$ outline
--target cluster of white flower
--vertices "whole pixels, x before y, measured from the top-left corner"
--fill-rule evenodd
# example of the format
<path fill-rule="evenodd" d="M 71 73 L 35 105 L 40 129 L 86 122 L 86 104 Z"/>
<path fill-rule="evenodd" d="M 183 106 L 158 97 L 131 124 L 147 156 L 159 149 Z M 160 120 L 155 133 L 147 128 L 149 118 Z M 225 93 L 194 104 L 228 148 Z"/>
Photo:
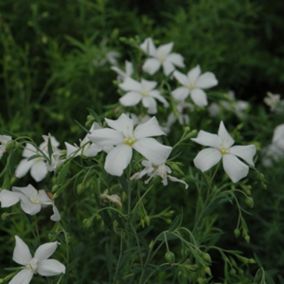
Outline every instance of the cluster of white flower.
<path fill-rule="evenodd" d="M 186 182 L 174 176 L 168 162 L 173 147 L 162 144 L 157 138 L 167 134 L 177 119 L 182 124 L 189 124 L 189 118 L 187 111 L 196 108 L 203 108 L 208 105 L 208 99 L 205 90 L 216 86 L 218 82 L 214 74 L 210 72 L 201 73 L 200 65 L 195 67 L 185 74 L 176 69 L 185 67 L 184 60 L 181 55 L 173 52 L 173 42 L 156 47 L 152 39 L 148 38 L 140 46 L 141 51 L 147 56 L 142 68 L 148 75 L 153 75 L 162 69 L 163 73 L 174 87 L 167 99 L 161 87 L 157 82 L 134 77 L 134 63 L 126 61 L 125 70 L 120 69 L 117 65 L 111 68 L 118 74 L 119 87 L 120 91 L 124 92 L 119 101 L 123 107 L 134 107 L 141 103 L 147 112 L 144 116 L 122 113 L 116 120 L 105 118 L 105 125 L 94 123 L 83 139 L 77 144 L 65 143 L 66 151 L 59 149 L 59 143 L 52 135 L 43 136 L 44 141 L 37 147 L 31 143 L 27 143 L 22 154 L 23 158 L 17 167 L 15 174 L 17 178 L 23 178 L 29 171 L 31 176 L 36 182 L 40 182 L 47 177 L 48 173 L 56 171 L 65 161 L 81 156 L 88 158 L 94 158 L 100 153 L 106 153 L 104 165 L 105 171 L 114 176 L 121 176 L 132 161 L 134 151 L 144 158 L 141 169 L 137 173 L 132 173 L 130 179 L 135 180 L 147 177 L 145 183 L 149 183 L 155 176 L 161 178 L 162 183 L 165 187 L 169 181 L 181 183 L 187 188 L 188 186 Z M 255 145 L 241 146 L 233 146 L 234 141 L 221 121 L 218 134 L 214 134 L 201 130 L 193 141 L 209 148 L 207 148 L 199 152 L 193 162 L 196 167 L 203 172 L 207 171 L 221 160 L 225 171 L 231 180 L 235 183 L 247 176 L 249 171 L 249 167 L 254 167 L 253 159 L 256 152 Z M 65 273 L 65 266 L 56 260 L 49 259 L 57 247 L 57 243 L 49 243 L 39 246 L 33 258 L 27 246 L 20 238 L 16 236 L 16 245 L 13 258 L 15 262 L 23 265 L 23 269 L 11 280 L 9 284 L 21 284 L 30 282 L 34 274 L 49 276 Z M 51 195 L 43 189 L 38 190 L 31 185 L 24 187 L 13 186 L 11 190 L 3 189 L 0 193 L 1 208 L 9 207 L 19 203 L 23 211 L 30 215 L 35 215 L 44 207 L 51 206 L 53 210 L 52 220 L 56 222 L 60 220 L 60 215 Z M 106 191 L 101 195 L 101 199 L 122 207 L 122 203 L 118 194 L 110 194 Z M 161 104 L 163 111 L 171 106 L 174 110 L 167 112 L 167 120 L 164 129 L 155 116 L 151 117 L 149 115 L 158 115 Z M 11 140 L 10 136 L 1 135 L 0 140 L 0 159 Z"/>
<path fill-rule="evenodd" d="M 282 124 L 277 126 L 274 130 L 272 141 L 272 143 L 266 147 L 263 151 L 263 159 L 262 161 L 264 165 L 265 166 L 269 167 L 273 165 L 273 163 L 278 161 L 284 158 L 284 124 Z"/>

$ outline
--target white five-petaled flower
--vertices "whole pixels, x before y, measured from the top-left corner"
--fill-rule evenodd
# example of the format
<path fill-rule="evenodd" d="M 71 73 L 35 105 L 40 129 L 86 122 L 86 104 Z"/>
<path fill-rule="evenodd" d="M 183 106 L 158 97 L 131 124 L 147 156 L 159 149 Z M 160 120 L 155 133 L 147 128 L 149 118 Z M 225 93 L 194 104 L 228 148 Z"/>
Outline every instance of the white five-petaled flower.
<path fill-rule="evenodd" d="M 172 181 L 173 182 L 177 182 L 182 183 L 185 187 L 187 190 L 188 186 L 186 182 L 171 175 L 172 171 L 170 167 L 165 164 L 167 163 L 164 162 L 160 164 L 155 164 L 150 161 L 145 160 L 141 162 L 144 167 L 144 169 L 132 175 L 131 179 L 137 180 L 143 178 L 144 176 L 148 176 L 148 179 L 144 182 L 147 184 L 149 183 L 151 179 L 157 176 L 161 178 L 162 180 L 162 184 L 165 186 L 169 185 L 168 184 L 168 180 Z"/>
<path fill-rule="evenodd" d="M 48 206 L 52 206 L 53 210 L 53 215 L 51 215 L 50 219 L 55 222 L 61 221 L 60 214 L 53 200 L 48 195 L 45 190 L 37 190 L 31 185 L 24 187 L 12 187 L 12 191 L 4 189 L 0 192 L 0 197 L 1 207 L 4 208 L 10 207 L 20 202 L 21 207 L 24 212 L 30 215 L 34 215 L 40 212 L 42 208 L 44 208 Z"/>
<path fill-rule="evenodd" d="M 186 75 L 178 71 L 174 71 L 174 76 L 182 86 L 175 89 L 172 93 L 173 97 L 178 100 L 184 100 L 190 95 L 193 102 L 198 106 L 203 107 L 208 105 L 207 96 L 204 90 L 216 86 L 218 82 L 214 74 L 210 72 L 206 72 L 203 74 L 201 74 L 201 70 L 199 65 L 198 65 L 187 73 Z"/>
<path fill-rule="evenodd" d="M 59 143 L 54 137 L 49 135 L 47 136 L 43 136 L 44 141 L 37 149 L 33 144 L 27 143 L 22 154 L 24 158 L 19 164 L 16 169 L 16 173 L 15 174 L 17 178 L 21 178 L 26 175 L 29 171 L 34 180 L 38 182 L 42 180 L 47 176 L 48 172 L 54 171 L 62 162 L 60 158 L 61 152 L 58 148 L 59 147 Z M 49 148 L 50 144 L 52 153 L 50 157 Z"/>
<path fill-rule="evenodd" d="M 128 61 L 125 61 L 125 70 L 123 70 L 116 66 L 112 66 L 111 69 L 117 73 L 118 77 L 117 76 L 118 81 L 123 81 L 125 78 L 130 77 L 132 76 L 134 71 L 133 68 L 133 63 Z"/>
<path fill-rule="evenodd" d="M 172 148 L 168 146 L 163 145 L 153 138 L 152 137 L 164 135 L 164 132 L 162 131 L 156 118 L 154 117 L 144 123 L 137 125 L 134 129 L 134 124 L 133 120 L 123 113 L 117 120 L 105 119 L 107 124 L 111 128 L 106 128 L 95 130 L 90 135 L 90 140 L 101 145 L 115 146 L 107 155 L 105 162 L 105 169 L 110 175 L 121 176 L 124 170 L 128 165 L 132 159 L 133 149 L 152 162 L 159 164 L 167 158 Z"/>
<path fill-rule="evenodd" d="M 0 159 L 1 159 L 6 150 L 8 144 L 11 142 L 12 138 L 11 136 L 5 135 L 0 135 Z"/>
<path fill-rule="evenodd" d="M 55 253 L 59 242 L 50 242 L 39 246 L 35 253 L 33 257 L 26 243 L 19 237 L 15 235 L 15 242 L 16 242 L 13 254 L 13 261 L 23 266 L 22 270 L 15 275 L 10 281 L 9 284 L 29 284 L 33 278 L 34 274 L 38 274 L 45 277 L 55 276 L 57 275 L 64 274 L 66 269 L 64 265 L 60 262 L 54 259 L 48 258 Z"/>
<path fill-rule="evenodd" d="M 110 146 L 103 146 L 92 142 L 89 138 L 89 134 L 91 134 L 94 130 L 102 128 L 98 123 L 93 123 L 90 129 L 88 134 L 80 141 L 80 146 L 79 146 L 75 144 L 73 145 L 67 142 L 65 142 L 66 150 L 66 157 L 68 158 L 80 156 L 80 155 L 86 157 L 95 157 L 99 152 L 103 151 L 108 152 L 110 151 L 112 147 Z"/>
<path fill-rule="evenodd" d="M 164 106 L 164 107 L 168 107 L 168 103 L 165 99 L 155 87 L 157 86 L 157 82 L 142 79 L 141 82 L 135 80 L 129 77 L 128 77 L 118 86 L 127 93 L 121 97 L 119 101 L 122 105 L 127 106 L 134 106 L 138 104 L 138 103 L 142 101 L 143 106 L 148 109 L 148 113 L 153 114 L 157 113 L 157 104 L 156 100 L 160 101 Z"/>
<path fill-rule="evenodd" d="M 155 46 L 151 38 L 147 38 L 139 47 L 151 58 L 147 58 L 143 66 L 143 70 L 151 75 L 155 74 L 160 68 L 162 65 L 165 76 L 169 76 L 177 67 L 184 67 L 184 60 L 181 55 L 176 53 L 172 53 L 173 43 L 164 44 L 158 47 Z"/>
<path fill-rule="evenodd" d="M 195 166 L 203 172 L 208 170 L 222 160 L 224 170 L 230 178 L 234 183 L 247 176 L 249 170 L 249 166 L 254 166 L 253 158 L 256 152 L 256 148 L 255 145 L 241 146 L 233 146 L 234 140 L 227 131 L 223 123 L 221 121 L 218 132 L 218 135 L 214 134 L 201 130 L 198 134 L 197 138 L 192 138 L 193 141 L 204 146 L 210 147 L 199 152 L 194 161 Z M 246 164 L 240 160 L 244 161 L 248 164 Z"/>

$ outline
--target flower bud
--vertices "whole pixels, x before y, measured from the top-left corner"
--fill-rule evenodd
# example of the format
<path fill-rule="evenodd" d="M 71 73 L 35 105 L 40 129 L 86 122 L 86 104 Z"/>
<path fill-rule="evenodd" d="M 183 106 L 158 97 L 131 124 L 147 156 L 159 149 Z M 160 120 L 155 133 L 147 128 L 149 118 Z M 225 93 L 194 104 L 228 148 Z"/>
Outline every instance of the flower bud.
<path fill-rule="evenodd" d="M 165 255 L 165 260 L 170 263 L 176 262 L 175 261 L 175 254 L 173 252 L 169 251 L 167 251 Z"/>

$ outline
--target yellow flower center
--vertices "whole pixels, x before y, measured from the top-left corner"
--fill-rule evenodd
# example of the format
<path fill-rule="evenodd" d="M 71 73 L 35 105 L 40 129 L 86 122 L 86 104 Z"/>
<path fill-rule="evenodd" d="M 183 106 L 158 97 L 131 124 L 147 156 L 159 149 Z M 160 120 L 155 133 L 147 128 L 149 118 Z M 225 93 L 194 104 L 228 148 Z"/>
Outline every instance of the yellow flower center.
<path fill-rule="evenodd" d="M 37 196 L 34 196 L 30 197 L 30 199 L 31 203 L 36 204 L 40 204 L 41 203 L 38 197 Z"/>
<path fill-rule="evenodd" d="M 227 149 L 223 147 L 221 149 L 220 147 L 220 152 L 222 156 L 228 154 L 229 153 L 228 149 Z"/>
<path fill-rule="evenodd" d="M 136 142 L 136 139 L 133 137 L 125 137 L 123 141 L 124 144 L 131 146 Z"/>
<path fill-rule="evenodd" d="M 140 93 L 142 94 L 140 95 L 145 96 L 149 96 L 149 92 L 148 91 L 144 91 Z"/>

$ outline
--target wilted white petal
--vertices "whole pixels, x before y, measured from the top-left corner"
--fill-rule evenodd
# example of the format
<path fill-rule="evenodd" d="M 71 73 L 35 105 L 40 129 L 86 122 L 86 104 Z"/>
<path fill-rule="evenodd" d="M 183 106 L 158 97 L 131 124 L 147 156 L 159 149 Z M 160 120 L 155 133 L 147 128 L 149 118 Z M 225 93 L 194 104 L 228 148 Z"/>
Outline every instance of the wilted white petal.
<path fill-rule="evenodd" d="M 6 208 L 14 205 L 19 202 L 20 198 L 20 194 L 15 192 L 13 192 L 5 189 L 0 192 L 0 198 L 1 206 L 2 208 Z"/>
<path fill-rule="evenodd" d="M 16 169 L 16 170 L 15 174 L 17 178 L 21 178 L 27 174 L 34 162 L 33 160 L 23 159 L 19 164 Z"/>
<path fill-rule="evenodd" d="M 154 98 L 153 98 L 149 96 L 145 97 L 143 97 L 142 102 L 144 107 L 148 109 L 148 113 L 151 114 L 156 114 L 157 112 L 157 104 Z"/>
<path fill-rule="evenodd" d="M 125 106 L 133 106 L 139 103 L 142 97 L 139 93 L 133 92 L 128 92 L 128 93 L 121 97 L 119 100 L 120 103 Z"/>
<path fill-rule="evenodd" d="M 156 118 L 157 117 L 153 117 L 144 123 L 140 124 L 135 128 L 134 135 L 136 139 L 139 139 L 147 137 L 153 137 L 163 135 L 165 134 L 160 127 L 160 126 Z"/>
<path fill-rule="evenodd" d="M 217 136 L 219 135 L 214 134 L 201 130 L 200 132 L 199 130 L 197 137 L 195 138 L 190 139 L 195 142 L 204 146 L 208 146 L 216 148 L 220 148 L 221 146 L 221 139 Z"/>
<path fill-rule="evenodd" d="M 124 81 L 122 82 L 124 83 L 119 84 L 119 86 L 122 90 L 127 91 L 133 91 L 140 92 L 141 90 L 141 84 L 137 81 L 129 77 L 126 77 Z"/>
<path fill-rule="evenodd" d="M 230 178 L 234 183 L 238 182 L 239 180 L 247 176 L 249 171 L 249 167 L 238 159 L 236 156 L 229 154 L 224 156 L 223 157 L 223 166 L 225 171 Z"/>
<path fill-rule="evenodd" d="M 33 277 L 33 272 L 31 270 L 27 269 L 23 269 L 14 276 L 9 282 L 9 284 L 29 284 Z"/>
<path fill-rule="evenodd" d="M 201 107 L 203 107 L 207 105 L 208 104 L 207 97 L 206 93 L 203 90 L 199 89 L 195 89 L 191 91 L 191 98 L 195 104 Z"/>
<path fill-rule="evenodd" d="M 234 140 L 228 132 L 224 125 L 224 124 L 221 120 L 218 131 L 218 135 L 220 138 L 222 142 L 222 146 L 227 148 L 231 147 L 234 143 Z"/>
<path fill-rule="evenodd" d="M 50 242 L 39 246 L 36 251 L 34 257 L 39 261 L 43 261 L 41 260 L 47 259 L 56 251 L 58 244 L 58 242 Z"/>
<path fill-rule="evenodd" d="M 31 168 L 31 175 L 34 179 L 35 181 L 39 182 L 43 180 L 46 176 L 48 172 L 48 170 L 47 166 L 45 162 L 41 160 L 34 162 Z"/>
<path fill-rule="evenodd" d="M 38 267 L 37 271 L 39 275 L 44 276 L 55 276 L 60 274 L 64 274 L 66 270 L 65 266 L 60 262 L 54 259 L 47 259 L 43 260 L 38 263 Z"/>
<path fill-rule="evenodd" d="M 171 153 L 172 147 L 166 146 L 160 143 L 156 140 L 152 138 L 143 138 L 135 143 L 132 147 L 147 159 L 155 164 L 161 164 L 165 162 Z"/>
<path fill-rule="evenodd" d="M 112 175 L 116 176 L 120 176 L 122 175 L 125 168 L 127 167 L 131 160 L 132 156 L 132 149 L 130 146 L 123 144 L 117 146 L 109 152 L 106 158 L 104 167 L 107 172 Z"/>
<path fill-rule="evenodd" d="M 245 146 L 234 146 L 230 148 L 230 153 L 234 154 L 242 159 L 246 162 L 251 166 L 254 166 L 254 163 L 253 158 L 256 153 L 256 149 L 255 145 L 249 145 Z"/>
<path fill-rule="evenodd" d="M 190 92 L 188 88 L 184 87 L 180 87 L 176 89 L 172 92 L 172 96 L 177 100 L 181 101 L 185 100 L 188 96 Z"/>
<path fill-rule="evenodd" d="M 99 129 L 93 130 L 91 134 L 88 136 L 91 141 L 97 143 L 101 145 L 116 145 L 122 142 L 123 138 L 123 135 L 119 132 L 115 130 L 108 128 L 102 128 L 104 129 Z"/>
<path fill-rule="evenodd" d="M 196 82 L 196 86 L 199 88 L 205 89 L 210 88 L 217 85 L 218 83 L 218 82 L 214 74 L 210 72 L 206 72 L 199 77 Z"/>
<path fill-rule="evenodd" d="M 161 63 L 155 58 L 148 58 L 150 59 L 146 59 L 145 63 L 144 63 L 142 68 L 143 70 L 144 71 L 151 75 L 155 74 L 159 69 L 161 67 Z"/>
<path fill-rule="evenodd" d="M 201 150 L 195 158 L 194 161 L 194 165 L 203 172 L 207 171 L 208 170 L 215 165 L 221 160 L 221 154 L 219 150 L 212 148 L 206 148 L 208 149 Z"/>
<path fill-rule="evenodd" d="M 15 247 L 13 253 L 13 261 L 21 265 L 27 265 L 31 261 L 32 257 L 29 249 L 25 242 L 19 237 L 17 236 L 15 236 Z"/>

